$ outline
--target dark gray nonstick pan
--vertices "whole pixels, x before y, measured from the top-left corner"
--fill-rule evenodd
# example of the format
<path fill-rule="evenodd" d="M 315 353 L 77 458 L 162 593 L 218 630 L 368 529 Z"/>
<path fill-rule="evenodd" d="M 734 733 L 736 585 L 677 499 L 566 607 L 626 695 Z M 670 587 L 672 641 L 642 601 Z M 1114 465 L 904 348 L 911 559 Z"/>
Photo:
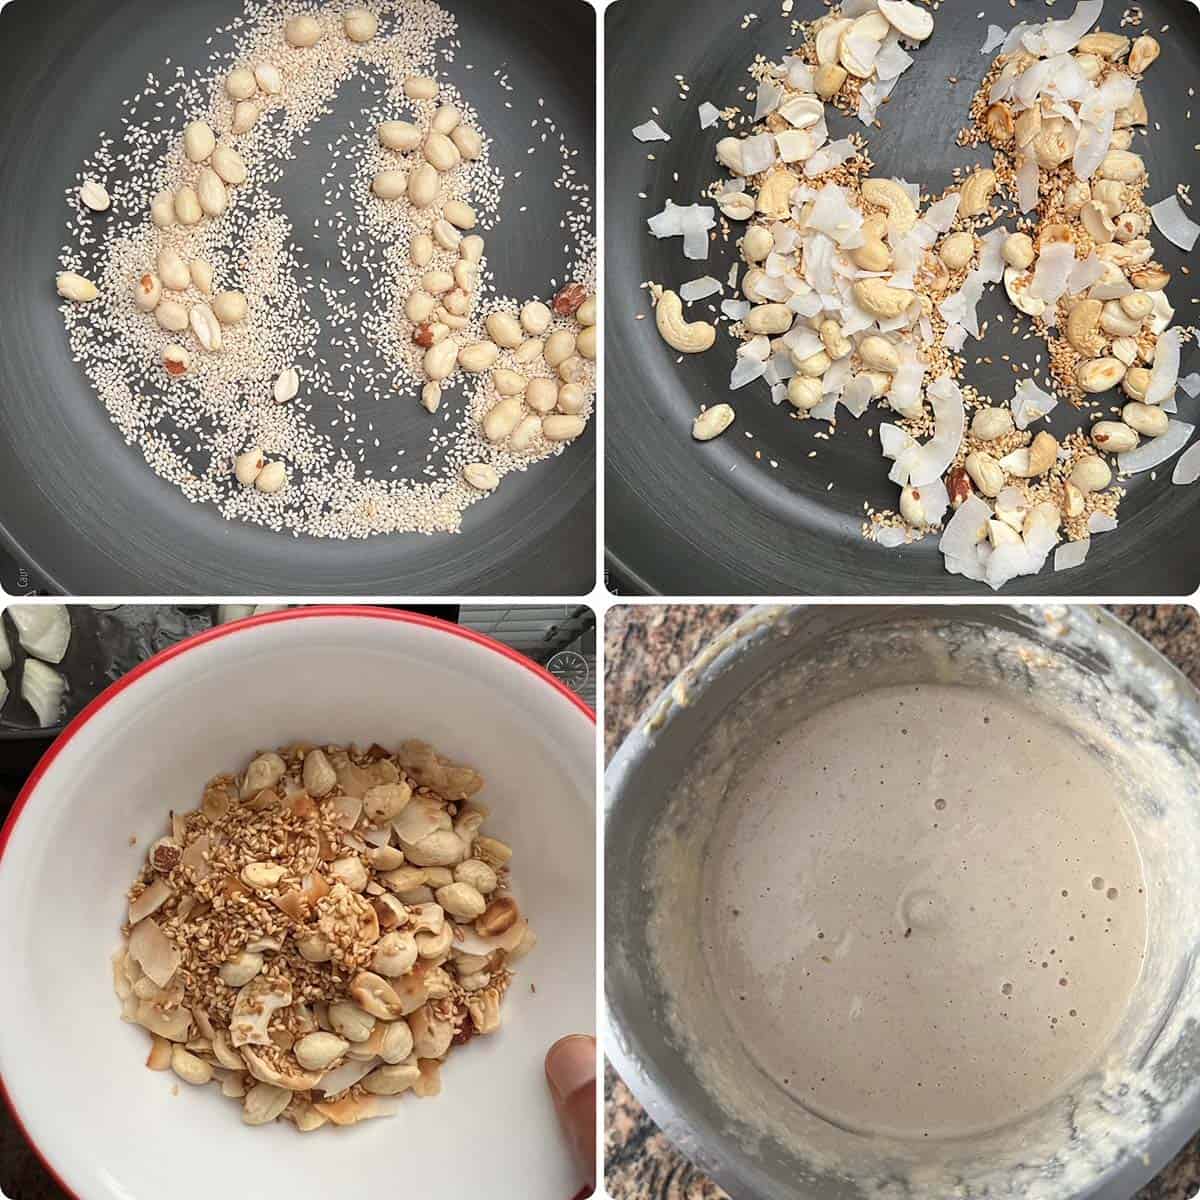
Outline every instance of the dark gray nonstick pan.
<path fill-rule="evenodd" d="M 843 412 L 830 442 L 813 438 L 825 422 L 794 422 L 772 405 L 761 383 L 732 394 L 727 389 L 735 345 L 724 333 L 709 353 L 678 358 L 657 335 L 643 282 L 651 279 L 671 288 L 707 273 L 723 280 L 736 252 L 732 242 L 715 241 L 707 263 L 684 259 L 678 238 L 655 241 L 645 224 L 670 199 L 688 205 L 721 173 L 712 154 L 721 130 L 699 131 L 697 104 L 740 105 L 756 53 L 777 62 L 794 42 L 789 21 L 813 19 L 825 11 L 819 0 L 796 0 L 791 17 L 781 17 L 779 3 L 731 6 L 725 1 L 622 0 L 606 12 L 606 543 L 610 585 L 615 591 L 711 595 L 778 594 L 977 594 L 987 588 L 945 573 L 934 535 L 898 551 L 877 546 L 860 536 L 864 500 L 876 509 L 895 508 L 897 497 L 876 440 L 867 436 L 883 420 L 873 408 L 858 422 Z M 989 22 L 1002 26 L 1068 15 L 1074 4 L 965 0 L 938 6 L 935 29 L 881 112 L 882 131 L 831 115 L 831 138 L 864 130 L 878 174 L 902 176 L 934 193 L 952 182 L 952 168 L 984 161 L 984 152 L 959 149 L 953 141 L 991 57 L 980 54 Z M 1172 485 L 1169 465 L 1128 481 L 1119 530 L 1094 537 L 1087 562 L 1075 570 L 1016 579 L 1004 590 L 1021 594 L 1192 594 L 1200 580 L 1200 488 Z M 1200 12 L 1187 0 L 1143 0 L 1144 27 L 1159 38 L 1163 51 L 1142 82 L 1152 124 L 1149 135 L 1134 140 L 1149 169 L 1151 203 L 1200 176 L 1200 102 L 1187 94 L 1200 75 Z M 982 343 L 968 341 L 965 380 L 1005 405 L 1017 381 L 1002 353 L 1028 363 L 1044 347 L 1037 338 L 1016 342 L 1005 328 Z M 1195 320 L 1200 272 L 1180 273 L 1188 257 L 1155 232 L 1151 238 L 1173 277 L 1168 292 L 1181 326 Z M 690 438 L 690 425 L 701 404 L 732 402 L 738 421 L 724 436 L 701 446 Z M 673 141 L 642 145 L 629 131 L 655 115 Z M 1125 3 L 1107 0 L 1099 28 L 1118 29 Z M 1079 422 L 1062 404 L 1049 423 L 1059 437 Z M 980 320 L 1009 307 L 1001 288 L 985 297 Z M 1200 403 L 1179 394 L 1180 416 L 1195 423 Z M 1200 354 L 1191 342 L 1184 349 L 1183 372 L 1197 370 Z M 675 75 L 685 78 L 689 97 L 681 102 Z M 760 14 L 742 29 L 748 7 Z M 704 316 L 709 302 L 699 302 L 691 311 Z"/>
<path fill-rule="evenodd" d="M 135 92 L 150 70 L 168 78 L 178 64 L 191 73 L 207 60 L 206 37 L 242 11 L 240 0 L 201 0 L 166 4 L 145 0 L 12 0 L 0 14 L 0 252 L 5 300 L 0 325 L 0 539 L 47 589 L 77 594 L 582 594 L 591 589 L 594 573 L 594 443 L 590 431 L 564 453 L 509 476 L 495 495 L 469 509 L 458 535 L 405 534 L 346 541 L 300 537 L 224 520 L 211 505 L 193 504 L 146 466 L 138 449 L 128 447 L 70 355 L 53 283 L 69 213 L 63 196 L 102 130 L 119 131 L 123 100 Z M 514 295 L 545 295 L 550 279 L 562 279 L 568 262 L 558 230 L 563 195 L 552 187 L 559 168 L 556 152 L 527 156 L 532 121 L 549 113 L 575 148 L 578 177 L 593 181 L 595 11 L 579 0 L 444 1 L 459 20 L 460 47 L 447 74 L 485 115 L 499 164 L 508 177 L 498 227 L 488 237 L 489 266 L 504 289 Z M 304 262 L 319 252 L 303 243 L 319 205 L 322 144 L 313 139 L 278 186 L 295 227 Z M 365 412 L 388 445 L 422 448 L 429 418 L 407 394 L 380 413 Z M 357 86 L 340 95 L 333 121 L 351 119 Z M 493 72 L 505 73 L 512 90 L 502 90 Z M 326 277 L 340 285 L 337 261 Z"/>

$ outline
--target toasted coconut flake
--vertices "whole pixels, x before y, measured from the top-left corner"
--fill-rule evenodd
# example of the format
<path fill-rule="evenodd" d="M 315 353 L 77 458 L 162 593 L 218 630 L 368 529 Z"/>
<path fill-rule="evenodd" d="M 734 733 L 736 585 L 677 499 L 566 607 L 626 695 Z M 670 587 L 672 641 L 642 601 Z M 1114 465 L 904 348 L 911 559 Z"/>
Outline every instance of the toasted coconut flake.
<path fill-rule="evenodd" d="M 129 938 L 128 953 L 158 988 L 167 988 L 180 964 L 180 956 L 175 946 L 151 916 L 147 917 L 132 928 Z"/>
<path fill-rule="evenodd" d="M 261 974 L 240 988 L 233 1009 L 230 1030 L 232 1044 L 236 1049 L 249 1045 L 272 1045 L 268 1027 L 275 1012 L 292 1005 L 292 986 L 287 980 L 275 981 Z"/>
<path fill-rule="evenodd" d="M 130 924 L 135 925 L 155 912 L 175 893 L 165 879 L 157 877 L 141 894 L 138 898 L 130 903 L 128 917 Z"/>
<path fill-rule="evenodd" d="M 148 1069 L 161 1072 L 169 1070 L 171 1065 L 172 1051 L 172 1043 L 167 1039 L 156 1034 L 152 1034 L 152 1045 L 145 1064 Z"/>
<path fill-rule="evenodd" d="M 313 1108 L 334 1124 L 340 1126 L 349 1126 L 365 1120 L 393 1115 L 399 1111 L 401 1101 L 394 1097 L 382 1097 L 369 1094 L 355 1097 L 345 1096 L 335 1101 L 313 1101 Z"/>

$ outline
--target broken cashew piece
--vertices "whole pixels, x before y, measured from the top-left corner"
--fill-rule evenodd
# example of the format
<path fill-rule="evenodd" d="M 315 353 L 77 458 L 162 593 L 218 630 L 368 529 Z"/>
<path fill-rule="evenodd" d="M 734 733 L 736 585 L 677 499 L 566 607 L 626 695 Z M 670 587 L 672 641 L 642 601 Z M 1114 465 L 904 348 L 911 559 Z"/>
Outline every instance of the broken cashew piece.
<path fill-rule="evenodd" d="M 714 326 L 705 321 L 687 322 L 683 316 L 682 302 L 676 293 L 669 290 L 657 289 L 657 300 L 655 314 L 657 328 L 664 341 L 674 349 L 682 353 L 700 353 L 709 349 L 715 341 L 716 331 Z"/>

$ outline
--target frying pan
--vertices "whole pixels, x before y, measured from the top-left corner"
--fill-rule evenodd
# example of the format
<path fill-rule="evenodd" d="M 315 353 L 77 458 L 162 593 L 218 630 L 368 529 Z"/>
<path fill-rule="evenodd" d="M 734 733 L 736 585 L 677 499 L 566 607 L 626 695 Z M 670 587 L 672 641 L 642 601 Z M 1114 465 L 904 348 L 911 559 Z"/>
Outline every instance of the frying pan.
<path fill-rule="evenodd" d="M 71 360 L 53 283 L 68 214 L 63 195 L 102 130 L 120 131 L 121 105 L 151 70 L 167 77 L 177 64 L 190 73 L 208 59 L 204 39 L 242 11 L 239 0 L 163 4 L 148 0 L 60 0 L 51 11 L 37 0 L 12 0 L 0 15 L 0 259 L 4 264 L 4 320 L 0 324 L 0 539 L 46 588 L 76 594 L 582 594 L 590 590 L 594 574 L 594 442 L 590 432 L 563 453 L 508 476 L 496 494 L 468 509 L 459 535 L 402 534 L 347 541 L 298 537 L 224 520 L 211 505 L 190 503 L 125 444 L 79 368 Z M 488 237 L 489 265 L 502 289 L 514 295 L 545 295 L 551 278 L 563 279 L 567 263 L 558 232 L 562 194 L 551 186 L 559 168 L 556 150 L 527 155 L 534 118 L 550 114 L 578 153 L 578 177 L 589 182 L 594 154 L 594 12 L 581 1 L 445 0 L 459 22 L 461 47 L 446 73 L 483 112 L 498 164 L 508 177 L 497 227 Z M 295 227 L 301 260 L 315 262 L 319 251 L 306 241 L 322 199 L 316 181 L 325 166 L 325 138 L 299 147 L 279 188 Z M 372 419 L 386 448 L 409 446 L 409 461 L 424 447 L 429 418 L 406 393 L 378 414 L 362 404 L 363 419 Z M 333 119 L 341 129 L 354 113 L 356 87 L 343 89 Z M 333 400 L 318 399 L 314 417 L 333 414 Z M 336 288 L 346 281 L 336 262 L 326 275 Z M 506 71 L 512 90 L 502 90 L 492 71 Z"/>
<path fill-rule="evenodd" d="M 789 20 L 815 18 L 826 10 L 817 0 L 796 0 L 791 18 L 781 17 L 779 3 L 730 6 L 726 0 L 692 0 L 684 11 L 670 0 L 624 1 L 606 11 L 606 395 L 606 544 L 610 588 L 620 592 L 716 595 L 773 594 L 964 594 L 989 589 L 944 571 L 935 535 L 909 547 L 888 550 L 862 538 L 863 503 L 895 510 L 897 497 L 873 432 L 885 418 L 874 405 L 858 422 L 840 409 L 837 433 L 829 442 L 814 437 L 827 423 L 788 419 L 789 406 L 773 407 L 761 382 L 733 394 L 727 389 L 735 342 L 722 332 L 713 350 L 682 361 L 658 336 L 641 283 L 651 279 L 671 288 L 707 273 L 723 281 L 737 253 L 732 242 L 713 242 L 707 263 L 684 259 L 679 238 L 654 240 L 644 223 L 670 200 L 695 203 L 709 182 L 724 175 L 713 154 L 724 125 L 701 132 L 696 110 L 700 102 L 740 106 L 755 53 L 776 61 L 795 43 Z M 1018 20 L 1040 21 L 1074 6 L 973 0 L 939 6 L 933 37 L 921 46 L 881 115 L 882 131 L 831 114 L 830 138 L 865 131 L 877 174 L 901 176 L 934 193 L 952 182 L 952 168 L 991 160 L 953 143 L 992 56 L 979 53 L 989 21 L 1009 30 Z M 1018 578 L 1004 591 L 1023 594 L 1191 594 L 1200 582 L 1200 489 L 1172 485 L 1169 464 L 1128 482 L 1119 531 L 1095 536 L 1086 564 L 1072 571 Z M 1187 86 L 1200 76 L 1200 13 L 1186 0 L 1144 0 L 1145 27 L 1159 36 L 1163 53 L 1142 82 L 1152 124 L 1149 136 L 1134 139 L 1150 173 L 1150 203 L 1197 177 L 1200 104 L 1187 96 Z M 1041 340 L 1016 341 L 1006 327 L 967 345 L 965 381 L 1006 405 L 1018 378 L 1000 355 L 1033 365 Z M 1186 256 L 1154 232 L 1153 241 L 1173 279 L 1168 291 L 1181 325 L 1192 320 L 1200 276 L 1178 271 Z M 722 437 L 703 445 L 692 441 L 689 428 L 701 405 L 732 402 L 738 420 Z M 640 144 L 629 131 L 655 115 L 672 141 Z M 1075 411 L 1061 403 L 1048 425 L 1059 436 L 1079 425 Z M 980 305 L 981 320 L 1011 309 L 1000 287 Z M 1125 4 L 1108 0 L 1099 26 L 1116 30 Z M 692 305 L 690 319 L 710 318 L 721 296 Z M 1195 422 L 1200 403 L 1179 394 L 1180 416 Z M 1200 355 L 1189 342 L 1182 370 L 1196 370 Z M 682 102 L 674 75 L 683 75 L 690 89 Z M 760 14 L 742 30 L 743 14 L 752 7 Z M 1183 117 L 1195 102 L 1196 120 Z"/>

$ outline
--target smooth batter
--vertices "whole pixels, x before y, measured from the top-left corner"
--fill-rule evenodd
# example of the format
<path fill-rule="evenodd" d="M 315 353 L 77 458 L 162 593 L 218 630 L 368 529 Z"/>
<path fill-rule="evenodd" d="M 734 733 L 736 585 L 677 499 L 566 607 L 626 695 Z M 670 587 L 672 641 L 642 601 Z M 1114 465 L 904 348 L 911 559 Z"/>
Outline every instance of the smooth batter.
<path fill-rule="evenodd" d="M 771 1079 L 815 1113 L 848 1129 L 911 1138 L 952 1137 L 998 1126 L 1048 1101 L 1096 1062 L 1120 1021 L 1140 971 L 1146 936 L 1146 904 L 1139 856 L 1108 767 L 1071 733 L 1000 694 L 942 684 L 882 688 L 833 705 L 757 751 L 732 783 L 708 850 L 702 916 L 703 949 L 720 1001 L 737 1039 Z"/>

